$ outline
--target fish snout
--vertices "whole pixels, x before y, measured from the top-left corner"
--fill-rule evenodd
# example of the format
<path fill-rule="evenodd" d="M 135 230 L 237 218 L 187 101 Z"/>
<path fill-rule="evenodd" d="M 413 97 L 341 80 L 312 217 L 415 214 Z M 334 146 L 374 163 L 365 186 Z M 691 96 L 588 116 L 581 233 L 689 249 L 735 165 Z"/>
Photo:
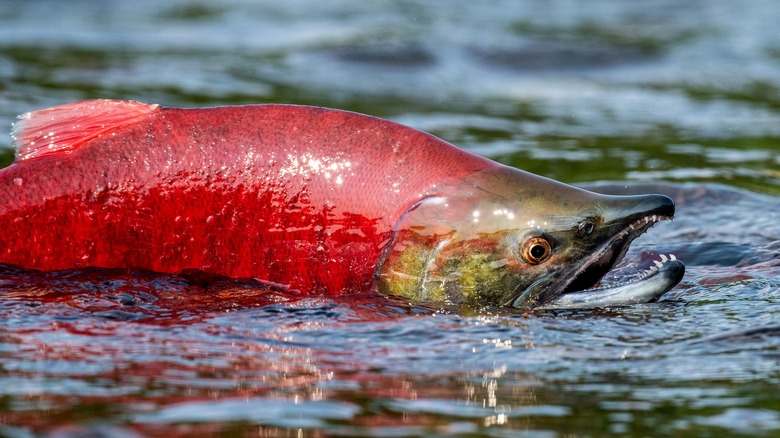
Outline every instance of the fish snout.
<path fill-rule="evenodd" d="M 653 223 L 663 219 L 672 219 L 675 213 L 675 205 L 673 200 L 669 196 L 658 194 L 651 194 L 647 195 L 623 196 L 609 196 L 607 201 L 602 203 L 604 210 L 603 214 L 605 223 L 621 226 L 626 226 L 636 222 L 640 222 L 647 218 L 647 223 Z"/>

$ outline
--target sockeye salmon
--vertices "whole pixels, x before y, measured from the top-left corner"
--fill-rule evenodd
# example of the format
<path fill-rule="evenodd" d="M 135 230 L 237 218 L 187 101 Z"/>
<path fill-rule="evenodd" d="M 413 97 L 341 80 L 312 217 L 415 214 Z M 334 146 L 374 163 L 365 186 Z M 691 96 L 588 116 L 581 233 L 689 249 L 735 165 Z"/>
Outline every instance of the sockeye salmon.
<path fill-rule="evenodd" d="M 130 101 L 92 100 L 26 113 L 13 128 L 17 160 L 0 172 L 0 263 L 42 271 L 92 267 L 138 267 L 167 274 L 192 269 L 233 278 L 256 278 L 299 293 L 335 295 L 373 290 L 431 303 L 516 307 L 614 305 L 655 299 L 678 283 L 685 269 L 681 262 L 664 258 L 641 282 L 604 289 L 590 289 L 623 257 L 632 241 L 657 221 L 673 217 L 674 203 L 663 195 L 611 196 L 594 193 L 502 165 L 456 147 L 426 133 L 382 119 L 339 110 L 293 105 L 258 105 L 188 109 L 170 108 Z"/>

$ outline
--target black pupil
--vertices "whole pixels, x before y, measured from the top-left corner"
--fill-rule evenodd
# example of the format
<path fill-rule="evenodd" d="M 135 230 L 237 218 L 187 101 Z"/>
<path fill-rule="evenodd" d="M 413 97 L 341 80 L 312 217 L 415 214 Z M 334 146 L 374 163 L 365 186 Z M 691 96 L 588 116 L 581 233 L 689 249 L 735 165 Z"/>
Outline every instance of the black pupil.
<path fill-rule="evenodd" d="M 533 247 L 532 245 L 530 252 L 531 256 L 535 259 L 540 259 L 544 257 L 546 253 L 546 250 L 544 246 L 540 245 L 534 245 Z"/>

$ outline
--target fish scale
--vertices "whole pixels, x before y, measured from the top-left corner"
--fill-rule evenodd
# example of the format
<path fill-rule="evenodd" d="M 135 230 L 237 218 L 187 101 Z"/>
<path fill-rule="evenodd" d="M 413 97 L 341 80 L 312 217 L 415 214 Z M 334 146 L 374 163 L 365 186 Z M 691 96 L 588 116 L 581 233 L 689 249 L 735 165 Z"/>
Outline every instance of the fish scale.
<path fill-rule="evenodd" d="M 185 109 L 110 101 L 89 101 L 41 111 L 24 117 L 16 130 L 19 157 L 14 165 L 2 171 L 0 193 L 7 201 L 0 209 L 0 227 L 15 230 L 0 237 L 1 262 L 42 270 L 49 270 L 95 266 L 105 267 L 140 266 L 165 273 L 195 268 L 230 277 L 256 277 L 287 284 L 294 289 L 315 293 L 339 293 L 369 289 L 376 263 L 396 217 L 422 196 L 435 191 L 438 180 L 460 177 L 494 165 L 489 161 L 449 145 L 433 136 L 387 121 L 343 111 L 300 106 L 278 105 Z M 58 148 L 48 148 L 47 133 L 59 139 Z"/>

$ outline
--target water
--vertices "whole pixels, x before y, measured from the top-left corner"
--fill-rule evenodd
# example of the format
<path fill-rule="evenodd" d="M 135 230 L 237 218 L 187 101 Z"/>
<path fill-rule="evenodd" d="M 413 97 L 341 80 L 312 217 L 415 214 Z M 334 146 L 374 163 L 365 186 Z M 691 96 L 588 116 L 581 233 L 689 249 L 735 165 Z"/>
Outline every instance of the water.
<path fill-rule="evenodd" d="M 0 7 L 0 125 L 8 131 L 17 114 L 82 98 L 124 98 L 180 106 L 278 102 L 314 104 L 360 111 L 405 123 L 497 160 L 556 179 L 613 192 L 661 191 L 678 202 L 677 220 L 659 225 L 635 242 L 623 268 L 612 276 L 623 279 L 658 253 L 674 253 L 688 265 L 685 280 L 658 303 L 606 310 L 469 314 L 443 312 L 376 296 L 290 300 L 243 281 L 204 286 L 194 278 L 147 273 L 90 270 L 36 275 L 3 268 L 0 273 L 0 436 L 79 436 L 88 432 L 107 436 L 242 435 L 277 436 L 657 436 L 776 435 L 780 433 L 780 37 L 780 7 L 771 1 L 523 2 L 414 1 L 160 2 L 5 0 Z M 10 137 L 0 137 L 1 163 L 10 163 Z"/>

